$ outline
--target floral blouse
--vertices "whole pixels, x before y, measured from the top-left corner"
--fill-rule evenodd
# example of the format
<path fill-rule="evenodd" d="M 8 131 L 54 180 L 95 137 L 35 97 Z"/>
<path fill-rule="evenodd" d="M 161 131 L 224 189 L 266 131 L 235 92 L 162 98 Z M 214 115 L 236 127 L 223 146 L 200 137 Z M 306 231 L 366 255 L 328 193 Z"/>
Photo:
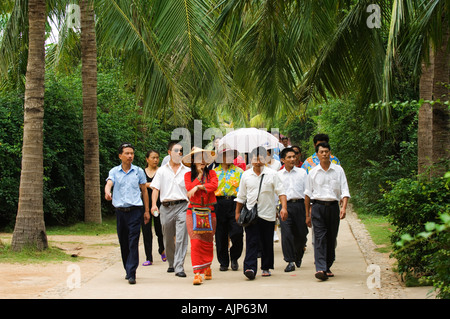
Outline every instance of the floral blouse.
<path fill-rule="evenodd" d="M 218 187 L 214 194 L 217 196 L 237 196 L 241 179 L 243 173 L 242 169 L 234 165 L 230 165 L 226 173 L 223 169 L 221 164 L 214 169 L 217 175 L 218 179 Z"/>

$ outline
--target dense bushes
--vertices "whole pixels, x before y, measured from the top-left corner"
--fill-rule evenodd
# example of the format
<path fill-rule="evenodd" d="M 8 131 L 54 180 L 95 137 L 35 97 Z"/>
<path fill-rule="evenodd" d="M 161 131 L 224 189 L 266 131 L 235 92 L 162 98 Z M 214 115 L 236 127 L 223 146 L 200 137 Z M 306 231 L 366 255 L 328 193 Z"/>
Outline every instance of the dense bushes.
<path fill-rule="evenodd" d="M 394 251 L 393 255 L 398 261 L 397 270 L 408 282 L 412 279 L 421 277 L 432 282 L 436 288 L 440 289 L 439 294 L 441 298 L 450 298 L 450 275 L 448 270 L 450 266 L 450 242 L 449 229 L 444 227 L 448 221 L 450 209 L 450 195 L 448 181 L 442 177 L 426 181 L 419 180 L 415 178 L 408 178 L 402 179 L 392 184 L 392 190 L 383 194 L 383 200 L 391 222 L 396 229 L 391 238 Z"/>

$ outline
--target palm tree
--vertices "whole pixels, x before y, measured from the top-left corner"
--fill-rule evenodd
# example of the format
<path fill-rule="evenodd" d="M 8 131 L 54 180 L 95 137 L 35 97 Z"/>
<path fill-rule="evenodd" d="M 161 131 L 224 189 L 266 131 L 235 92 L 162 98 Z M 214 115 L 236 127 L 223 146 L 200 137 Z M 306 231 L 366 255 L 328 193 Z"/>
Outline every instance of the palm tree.
<path fill-rule="evenodd" d="M 85 211 L 84 218 L 85 222 L 102 223 L 101 208 L 100 171 L 99 152 L 99 142 L 97 116 L 97 48 L 95 27 L 94 6 L 95 0 L 79 0 L 80 18 L 80 30 L 71 27 L 67 22 L 75 13 L 70 12 L 66 12 L 66 7 L 55 15 L 55 21 L 58 26 L 58 42 L 50 45 L 47 54 L 48 67 L 52 68 L 59 72 L 70 74 L 79 63 L 81 58 L 82 74 L 83 119 L 84 161 L 84 195 Z"/>
<path fill-rule="evenodd" d="M 233 65 L 227 68 L 234 71 L 231 75 L 237 86 L 252 96 L 260 97 L 256 104 L 269 118 L 276 110 L 275 105 L 282 106 L 285 110 L 301 112 L 310 102 L 323 100 L 332 97 L 355 97 L 362 108 L 379 101 L 390 102 L 397 91 L 393 83 L 393 74 L 402 69 L 412 69 L 420 83 L 420 97 L 425 100 L 419 113 L 418 156 L 419 173 L 423 172 L 425 162 L 434 165 L 449 160 L 449 110 L 445 103 L 449 97 L 449 50 L 448 39 L 450 2 L 443 0 L 386 0 L 377 2 L 380 7 L 381 29 L 370 27 L 367 22 L 369 16 L 368 9 L 373 4 L 373 0 L 347 1 L 330 0 L 324 1 L 314 1 L 226 0 L 221 2 L 221 15 L 218 21 L 218 28 L 228 34 Z M 386 107 L 376 109 L 378 125 L 389 125 L 390 115 L 389 103 Z M 441 175 L 442 169 L 431 169 L 431 175 Z M 295 100 L 290 93 L 293 86 Z"/>
<path fill-rule="evenodd" d="M 101 10 L 97 11 L 97 32 L 99 48 L 103 54 L 112 54 L 124 62 L 125 73 L 135 87 L 137 96 L 147 115 L 170 120 L 172 125 L 186 124 L 191 118 L 193 106 L 218 101 L 215 105 L 210 104 L 208 109 L 213 115 L 218 105 L 228 98 L 226 89 L 229 81 L 215 52 L 216 47 L 212 37 L 214 21 L 211 11 L 213 0 L 179 0 L 175 1 L 155 0 L 98 0 L 95 5 Z"/>
<path fill-rule="evenodd" d="M 450 3 L 442 1 L 430 1 L 421 5 L 421 10 L 416 14 L 416 18 L 413 22 L 410 33 L 412 38 L 418 40 L 406 42 L 405 49 L 407 53 L 405 59 L 411 61 L 421 61 L 420 70 L 420 96 L 424 101 L 419 110 L 418 137 L 418 173 L 427 178 L 434 176 L 442 176 L 447 170 L 450 157 L 450 115 L 448 104 L 450 97 L 450 56 L 449 43 L 450 21 Z M 413 49 L 421 55 L 407 51 Z"/>
<path fill-rule="evenodd" d="M 15 250 L 19 250 L 28 245 L 34 246 L 41 250 L 48 247 L 43 210 L 43 131 L 44 109 L 45 42 L 46 5 L 45 0 L 28 0 L 28 18 L 29 22 L 28 31 L 29 36 L 28 59 L 26 77 L 24 111 L 24 119 L 22 157 L 22 168 L 21 172 L 18 209 L 11 247 Z"/>
<path fill-rule="evenodd" d="M 99 148 L 99 140 L 97 118 L 97 49 L 95 31 L 94 8 L 94 0 L 80 0 L 81 22 L 81 48 L 82 70 L 83 118 L 84 159 L 85 185 L 85 222 L 102 223 L 101 208 L 100 177 Z"/>

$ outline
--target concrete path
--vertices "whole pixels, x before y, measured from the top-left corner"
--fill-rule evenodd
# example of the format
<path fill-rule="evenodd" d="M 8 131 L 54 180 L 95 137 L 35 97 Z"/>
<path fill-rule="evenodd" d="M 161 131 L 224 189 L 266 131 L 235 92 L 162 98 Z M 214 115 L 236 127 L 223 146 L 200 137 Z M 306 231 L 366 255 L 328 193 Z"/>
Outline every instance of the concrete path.
<path fill-rule="evenodd" d="M 319 281 L 314 277 L 315 273 L 311 240 L 311 231 L 308 237 L 308 245 L 301 268 L 289 273 L 283 272 L 286 264 L 283 260 L 281 248 L 281 241 L 274 243 L 275 255 L 275 269 L 271 271 L 273 276 L 263 278 L 260 271 L 254 281 L 247 280 L 243 274 L 242 269 L 243 255 L 239 261 L 241 268 L 237 271 L 229 270 L 225 272 L 220 272 L 218 263 L 215 257 L 212 268 L 214 278 L 197 287 L 192 284 L 193 278 L 189 247 L 185 262 L 185 271 L 188 278 L 180 278 L 171 273 L 166 273 L 168 264 L 161 261 L 154 246 L 154 265 L 145 267 L 139 266 L 137 272 L 137 284 L 131 285 L 124 279 L 125 273 L 119 255 L 116 263 L 105 269 L 93 278 L 86 281 L 82 280 L 81 287 L 68 290 L 62 294 L 61 298 L 71 299 L 75 298 L 86 299 L 145 299 L 273 299 L 378 299 L 377 289 L 368 289 L 367 280 L 371 273 L 367 272 L 367 265 L 347 222 L 345 219 L 341 221 L 336 252 L 336 261 L 332 269 L 336 277 L 323 282 Z M 140 248 L 141 265 L 144 257 L 142 242 Z"/>

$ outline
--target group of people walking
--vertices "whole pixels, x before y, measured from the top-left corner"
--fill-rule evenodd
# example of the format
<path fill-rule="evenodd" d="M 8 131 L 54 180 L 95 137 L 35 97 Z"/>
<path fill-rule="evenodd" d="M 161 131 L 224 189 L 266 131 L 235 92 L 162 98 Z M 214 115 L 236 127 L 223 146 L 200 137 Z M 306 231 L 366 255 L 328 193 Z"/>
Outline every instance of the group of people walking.
<path fill-rule="evenodd" d="M 283 143 L 278 151 L 257 147 L 247 155 L 248 165 L 242 166 L 238 152 L 222 144 L 215 152 L 193 147 L 187 155 L 183 156 L 183 148 L 177 141 L 168 144 L 168 162 L 158 168 L 159 152 L 149 151 L 146 156 L 147 166 L 144 170 L 132 164 L 134 157 L 134 147 L 127 142 L 119 147 L 120 165 L 110 170 L 105 187 L 105 198 L 112 201 L 117 217 L 117 229 L 126 278 L 130 284 L 136 283 L 136 270 L 139 263 L 138 246 L 141 227 L 143 232 L 146 260 L 143 266 L 152 264 L 152 218 L 158 240 L 158 251 L 163 261 L 168 261 L 168 271 L 185 278 L 184 263 L 190 239 L 192 268 L 194 272 L 193 285 L 200 285 L 203 281 L 212 279 L 211 265 L 214 257 L 214 241 L 220 271 L 239 270 L 239 259 L 243 253 L 245 232 L 245 255 L 243 263 L 243 274 L 252 281 L 258 273 L 258 257 L 262 258 L 260 267 L 263 277 L 271 276 L 270 270 L 274 268 L 274 232 L 277 218 L 280 218 L 282 253 L 287 264 L 284 271 L 289 272 L 300 267 L 307 241 L 308 227 L 312 227 L 316 278 L 324 280 L 335 275 L 330 271 L 335 258 L 335 248 L 340 219 L 345 218 L 347 202 L 350 196 L 344 171 L 336 157 L 332 156 L 327 134 L 317 134 L 314 139 L 316 152 L 303 163 L 299 161 L 300 149 Z M 244 206 L 249 210 L 257 206 L 257 217 L 252 223 L 243 227 L 238 223 L 241 212 Z M 274 156 L 280 157 L 281 163 L 277 164 Z"/>

